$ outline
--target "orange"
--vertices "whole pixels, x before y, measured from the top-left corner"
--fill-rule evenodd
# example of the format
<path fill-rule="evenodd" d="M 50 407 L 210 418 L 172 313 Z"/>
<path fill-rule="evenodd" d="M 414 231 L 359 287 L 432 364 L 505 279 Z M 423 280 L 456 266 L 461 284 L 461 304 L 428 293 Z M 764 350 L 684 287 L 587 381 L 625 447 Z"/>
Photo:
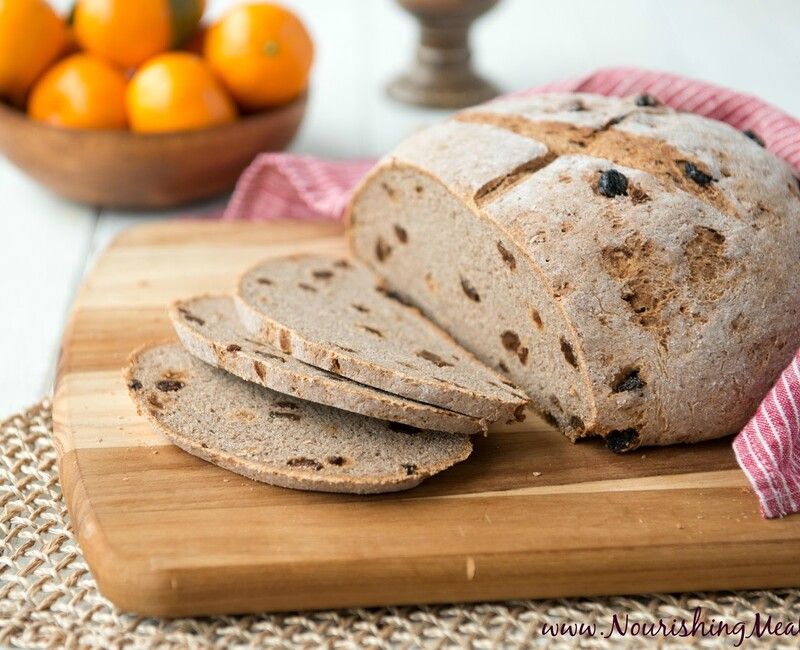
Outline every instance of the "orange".
<path fill-rule="evenodd" d="M 126 95 L 126 105 L 132 130 L 140 132 L 165 132 L 197 129 L 230 122 L 236 119 L 237 109 L 231 97 L 200 56 L 186 52 L 171 52 L 154 57 L 138 70 L 129 83 Z"/>
<path fill-rule="evenodd" d="M 78 0 L 74 8 L 73 25 L 76 38 L 84 49 L 124 68 L 136 67 L 152 56 L 181 45 L 188 40 L 198 25 L 205 7 L 205 0 Z"/>
<path fill-rule="evenodd" d="M 302 22 L 291 12 L 277 5 L 266 3 L 254 3 L 234 6 L 210 27 L 205 39 L 204 54 L 215 72 L 224 82 L 241 106 L 254 110 L 285 103 L 299 95 L 306 87 L 313 56 L 313 43 Z"/>
<path fill-rule="evenodd" d="M 66 45 L 68 29 L 45 0 L 0 0 L 0 96 L 9 98 L 15 103 L 21 105 L 34 82 L 59 55 Z"/>
<path fill-rule="evenodd" d="M 28 105 L 28 112 L 31 118 L 57 126 L 92 129 L 126 128 L 126 120 L 124 100 L 126 80 L 121 72 L 103 60 L 91 55 L 80 53 L 65 58 L 45 73 L 33 88 Z"/>

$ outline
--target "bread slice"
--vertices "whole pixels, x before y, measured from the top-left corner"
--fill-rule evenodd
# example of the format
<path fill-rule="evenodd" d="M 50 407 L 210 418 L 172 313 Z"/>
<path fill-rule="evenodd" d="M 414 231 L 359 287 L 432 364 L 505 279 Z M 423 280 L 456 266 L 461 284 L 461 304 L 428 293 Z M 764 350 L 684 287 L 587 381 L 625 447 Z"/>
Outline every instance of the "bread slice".
<path fill-rule="evenodd" d="M 238 281 L 236 304 L 240 319 L 249 332 L 266 340 L 297 359 L 351 379 L 401 396 L 491 421 L 522 417 L 527 399 L 522 392 L 500 375 L 477 360 L 416 310 L 385 294 L 375 275 L 361 264 L 319 256 L 301 255 L 267 260 L 244 273 Z"/>
<path fill-rule="evenodd" d="M 175 444 L 191 454 L 252 479 L 284 487 L 331 492 L 358 493 L 379 493 L 406 489 L 468 457 L 471 451 L 470 438 L 458 434 L 418 431 L 410 433 L 402 426 L 295 399 L 243 380 L 198 360 L 175 342 L 142 347 L 132 354 L 125 372 L 128 389 L 139 413 L 148 418 L 155 428 Z"/>
<path fill-rule="evenodd" d="M 170 319 L 185 349 L 202 360 L 246 380 L 288 395 L 372 417 L 401 423 L 420 428 L 466 434 L 480 433 L 487 429 L 484 421 L 449 410 L 400 397 L 350 380 L 297 360 L 265 342 L 254 339 L 243 329 L 237 316 L 232 298 L 222 295 L 209 295 L 176 302 L 170 310 Z"/>

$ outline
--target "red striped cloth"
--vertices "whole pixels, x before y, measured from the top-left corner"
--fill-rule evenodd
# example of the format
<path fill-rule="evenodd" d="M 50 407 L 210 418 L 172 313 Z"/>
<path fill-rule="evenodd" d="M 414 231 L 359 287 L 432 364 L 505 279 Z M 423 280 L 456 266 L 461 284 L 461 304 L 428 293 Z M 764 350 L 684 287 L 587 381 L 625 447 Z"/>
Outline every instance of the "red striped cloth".
<path fill-rule="evenodd" d="M 800 121 L 755 97 L 703 82 L 668 73 L 629 68 L 602 69 L 581 78 L 556 82 L 521 92 L 517 96 L 548 92 L 586 92 L 615 96 L 648 93 L 668 106 L 726 122 L 741 130 L 752 130 L 764 141 L 767 148 L 790 164 L 796 171 L 800 170 Z M 355 185 L 375 161 L 327 161 L 281 153 L 266 153 L 258 156 L 241 177 L 222 219 L 268 220 L 277 218 L 336 219 L 341 217 Z M 737 459 L 759 498 L 762 514 L 769 518 L 800 512 L 800 350 L 760 406 L 756 414 L 735 439 L 733 444 Z"/>
<path fill-rule="evenodd" d="M 242 174 L 223 216 L 223 220 L 266 220 L 280 218 L 302 219 L 327 218 L 339 218 L 345 209 L 352 189 L 375 161 L 324 161 L 311 157 L 280 153 L 265 153 L 259 155 Z"/>
<path fill-rule="evenodd" d="M 800 512 L 800 350 L 764 399 L 753 417 L 735 439 L 733 445 L 737 460 L 749 479 L 759 497 L 762 513 L 765 517 L 772 518 Z"/>

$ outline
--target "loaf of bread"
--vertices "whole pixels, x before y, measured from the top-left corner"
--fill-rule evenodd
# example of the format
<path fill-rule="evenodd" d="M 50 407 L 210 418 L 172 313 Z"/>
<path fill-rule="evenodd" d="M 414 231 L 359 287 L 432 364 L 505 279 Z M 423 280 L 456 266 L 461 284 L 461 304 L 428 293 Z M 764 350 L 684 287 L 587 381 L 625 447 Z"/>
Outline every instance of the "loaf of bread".
<path fill-rule="evenodd" d="M 536 408 L 571 439 L 602 435 L 612 451 L 719 437 L 740 429 L 800 343 L 800 188 L 790 169 L 753 138 L 722 123 L 659 106 L 651 97 L 620 99 L 588 95 L 544 95 L 497 101 L 462 112 L 449 121 L 416 134 L 383 159 L 355 192 L 348 213 L 353 252 L 381 275 L 390 289 L 403 295 L 484 362 L 500 370 L 528 392 Z"/>

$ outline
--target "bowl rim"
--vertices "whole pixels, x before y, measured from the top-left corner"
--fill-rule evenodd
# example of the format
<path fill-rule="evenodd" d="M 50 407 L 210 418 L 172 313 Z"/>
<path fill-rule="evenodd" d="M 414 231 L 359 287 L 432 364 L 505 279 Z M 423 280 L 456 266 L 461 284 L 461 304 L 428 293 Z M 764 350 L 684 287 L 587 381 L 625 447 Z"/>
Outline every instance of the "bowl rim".
<path fill-rule="evenodd" d="M 183 138 L 204 137 L 214 133 L 219 133 L 246 125 L 271 120 L 285 114 L 304 109 L 308 101 L 309 89 L 305 88 L 301 94 L 286 103 L 258 111 L 241 114 L 232 122 L 202 128 L 154 133 L 138 133 L 127 129 L 87 129 L 59 126 L 31 119 L 24 110 L 11 104 L 4 98 L 0 98 L 0 119 L 9 119 L 32 128 L 52 133 L 67 134 L 77 137 L 112 138 L 139 141 L 157 142 L 159 140 L 178 137 Z"/>

